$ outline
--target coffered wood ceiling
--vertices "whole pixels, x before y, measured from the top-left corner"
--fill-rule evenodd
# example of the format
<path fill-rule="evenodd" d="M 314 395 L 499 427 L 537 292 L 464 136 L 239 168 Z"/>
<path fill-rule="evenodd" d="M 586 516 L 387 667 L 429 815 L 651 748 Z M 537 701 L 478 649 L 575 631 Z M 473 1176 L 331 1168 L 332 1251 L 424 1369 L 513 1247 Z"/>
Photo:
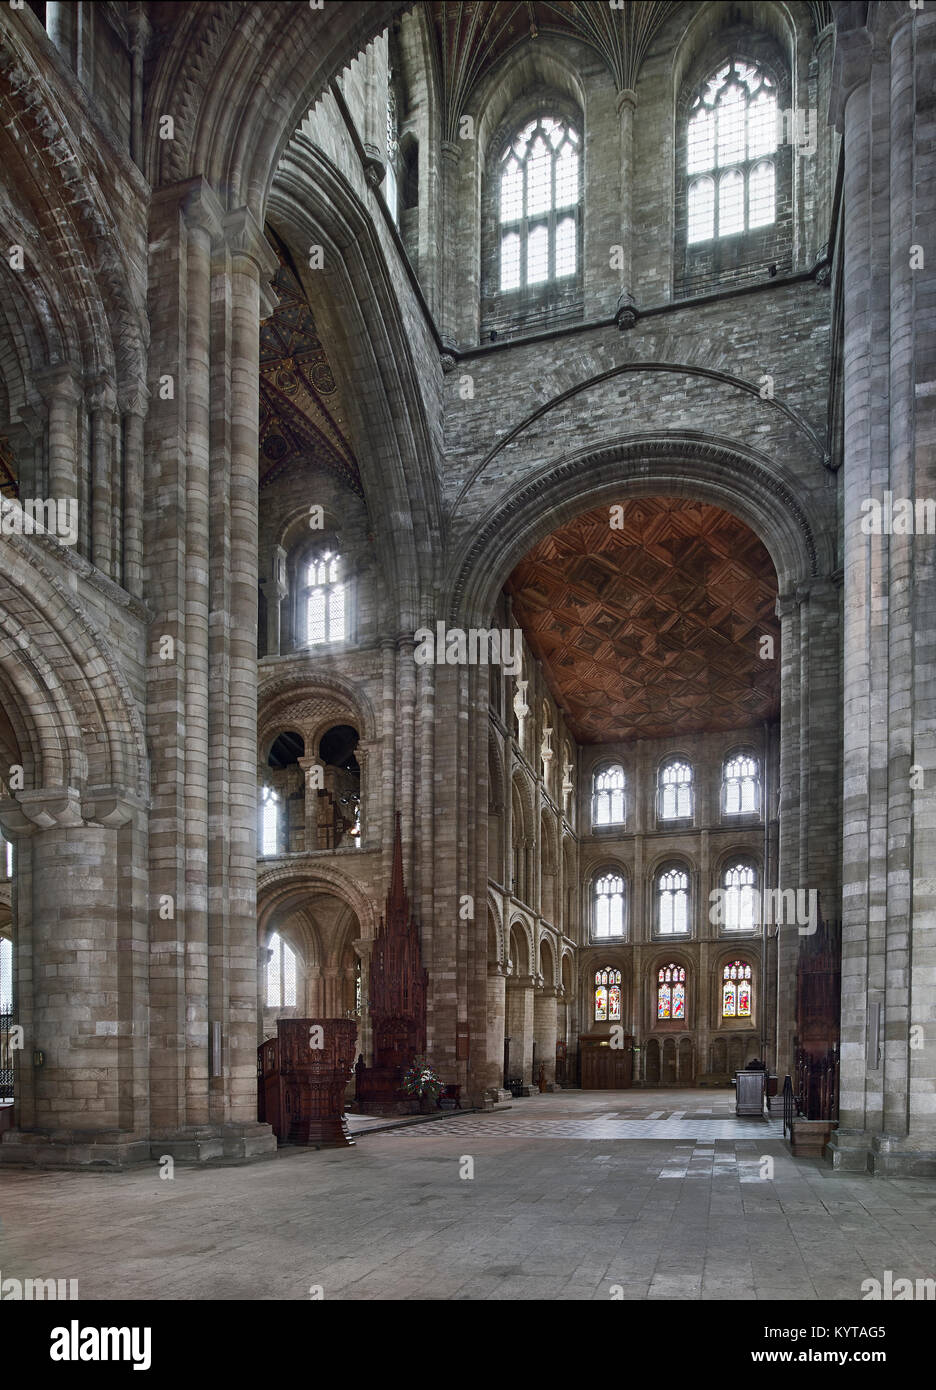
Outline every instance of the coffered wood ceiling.
<path fill-rule="evenodd" d="M 609 508 L 594 509 L 565 524 L 537 545 L 514 569 L 507 583 L 515 614 L 578 741 L 585 744 L 739 728 L 776 716 L 779 711 L 779 623 L 775 614 L 777 587 L 774 568 L 764 545 L 744 523 L 725 511 L 706 504 L 671 498 L 648 498 L 623 503 L 621 529 L 611 529 Z M 760 659 L 760 637 L 772 636 L 774 660 Z"/>

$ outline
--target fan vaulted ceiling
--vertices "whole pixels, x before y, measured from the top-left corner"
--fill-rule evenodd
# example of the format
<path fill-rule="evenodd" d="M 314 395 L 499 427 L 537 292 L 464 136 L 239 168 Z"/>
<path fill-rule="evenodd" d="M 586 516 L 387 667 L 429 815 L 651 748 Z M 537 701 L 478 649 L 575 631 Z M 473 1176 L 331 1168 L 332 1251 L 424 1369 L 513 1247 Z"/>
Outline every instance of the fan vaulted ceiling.
<path fill-rule="evenodd" d="M 776 716 L 779 711 L 779 624 L 775 612 L 777 589 L 775 570 L 763 544 L 743 522 L 719 508 L 683 499 L 651 498 L 629 501 L 614 518 L 621 529 L 612 529 L 608 507 L 588 511 L 546 537 L 516 566 L 507 583 L 515 614 L 579 743 L 591 743 L 739 728 Z M 759 638 L 772 636 L 774 660 L 761 659 Z"/>

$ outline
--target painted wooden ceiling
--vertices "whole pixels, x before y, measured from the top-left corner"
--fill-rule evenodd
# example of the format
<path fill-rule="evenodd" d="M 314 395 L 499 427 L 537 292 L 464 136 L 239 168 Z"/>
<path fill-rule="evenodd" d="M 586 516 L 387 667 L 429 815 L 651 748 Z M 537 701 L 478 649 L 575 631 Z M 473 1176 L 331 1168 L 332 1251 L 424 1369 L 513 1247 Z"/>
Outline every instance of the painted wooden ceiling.
<path fill-rule="evenodd" d="M 578 742 L 587 744 L 739 728 L 779 714 L 779 623 L 776 616 L 777 576 L 765 547 L 744 522 L 716 507 L 681 498 L 632 499 L 614 519 L 621 529 L 611 529 L 609 508 L 594 509 L 568 522 L 539 543 L 514 569 L 507 583 L 516 620 L 520 623 Z M 774 659 L 761 659 L 760 637 L 772 636 Z"/>
<path fill-rule="evenodd" d="M 267 236 L 281 257 L 272 284 L 280 300 L 272 315 L 260 325 L 260 487 L 270 483 L 293 461 L 300 458 L 311 468 L 321 468 L 334 474 L 354 492 L 363 497 L 363 486 L 350 440 L 346 411 L 311 309 L 285 246 L 268 229 Z"/>

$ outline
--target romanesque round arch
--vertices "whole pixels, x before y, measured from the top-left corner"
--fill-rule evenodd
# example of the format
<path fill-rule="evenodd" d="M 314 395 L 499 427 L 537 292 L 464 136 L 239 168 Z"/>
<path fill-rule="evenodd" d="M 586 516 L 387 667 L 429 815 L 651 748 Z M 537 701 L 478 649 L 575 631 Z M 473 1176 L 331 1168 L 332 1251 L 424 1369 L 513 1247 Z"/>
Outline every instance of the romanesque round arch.
<path fill-rule="evenodd" d="M 121 789 L 145 804 L 148 798 L 148 763 L 142 717 L 116 653 L 62 583 L 42 561 L 38 548 L 17 536 L 6 536 L 0 550 L 0 681 L 10 698 L 7 707 L 23 755 L 30 758 L 33 788 L 69 787 L 86 797 L 109 788 L 109 799 Z M 104 813 L 104 802 L 86 810 L 94 819 Z"/>
<path fill-rule="evenodd" d="M 347 875 L 326 864 L 306 861 L 302 863 L 276 866 L 258 873 L 257 901 L 258 905 L 258 940 L 262 940 L 271 915 L 291 899 L 319 890 L 341 899 L 356 914 L 363 935 L 372 938 L 376 936 L 379 916 L 377 909 L 361 886 Z"/>
<path fill-rule="evenodd" d="M 775 464 L 738 442 L 685 433 L 633 436 L 573 455 L 533 476 L 506 501 L 497 504 L 476 524 L 456 555 L 451 572 L 449 611 L 453 626 L 486 626 L 498 594 L 514 566 L 537 543 L 567 519 L 602 504 L 612 505 L 640 496 L 668 496 L 690 498 L 716 505 L 742 519 L 760 537 L 774 564 L 782 593 L 832 570 L 831 538 L 816 532 L 799 498 L 796 481 L 779 473 Z"/>

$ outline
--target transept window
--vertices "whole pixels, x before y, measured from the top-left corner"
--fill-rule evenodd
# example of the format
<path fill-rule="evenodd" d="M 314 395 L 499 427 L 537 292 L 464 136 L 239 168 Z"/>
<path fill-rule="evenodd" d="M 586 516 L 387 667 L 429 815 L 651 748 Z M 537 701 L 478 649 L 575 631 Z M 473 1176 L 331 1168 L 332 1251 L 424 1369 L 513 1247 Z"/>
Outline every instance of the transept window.
<path fill-rule="evenodd" d="M 759 770 L 757 760 L 744 754 L 731 757 L 724 765 L 723 788 L 723 801 L 725 814 L 732 815 L 755 814 L 759 809 Z"/>
<path fill-rule="evenodd" d="M 622 1016 L 621 971 L 609 968 L 602 968 L 596 971 L 595 980 L 594 1016 L 596 1022 L 611 1021 L 620 1021 Z"/>
<path fill-rule="evenodd" d="M 346 620 L 345 585 L 340 578 L 340 556 L 330 551 L 326 551 L 311 560 L 307 565 L 305 573 L 304 599 L 306 619 L 306 644 L 311 645 L 342 640 L 346 634 Z"/>
<path fill-rule="evenodd" d="M 272 787 L 266 786 L 263 791 L 261 805 L 261 853 L 265 856 L 275 856 L 279 851 L 280 797 Z"/>
<path fill-rule="evenodd" d="M 750 1018 L 752 1013 L 752 973 L 750 964 L 740 960 L 724 965 L 722 991 L 722 1018 Z"/>
<path fill-rule="evenodd" d="M 729 236 L 772 224 L 776 216 L 777 91 L 773 79 L 755 65 L 736 59 L 725 64 L 703 84 L 691 107 L 687 126 L 688 240 L 690 244 Z"/>
<path fill-rule="evenodd" d="M 658 923 L 658 933 L 664 935 L 688 933 L 689 927 L 688 913 L 689 891 L 689 874 L 679 866 L 664 869 L 657 877 Z"/>
<path fill-rule="evenodd" d="M 270 1008 L 291 1007 L 297 1003 L 297 960 L 295 952 L 278 933 L 274 933 L 269 942 L 270 955 L 267 970 L 266 1006 Z"/>
<path fill-rule="evenodd" d="M 580 136 L 566 120 L 543 116 L 530 121 L 516 136 L 502 155 L 499 194 L 500 258 L 500 291 L 518 290 L 575 275 L 578 267 L 578 210 L 580 202 Z"/>
<path fill-rule="evenodd" d="M 625 823 L 625 804 L 624 799 L 625 775 L 621 765 L 612 765 L 595 774 L 593 798 L 593 825 L 600 826 Z"/>
<path fill-rule="evenodd" d="M 596 880 L 594 889 L 595 921 L 594 933 L 596 938 L 624 936 L 624 880 L 620 875 L 608 872 Z"/>
<path fill-rule="evenodd" d="M 757 924 L 757 903 L 756 870 L 749 861 L 735 862 L 726 869 L 723 876 L 724 926 L 726 930 L 741 931 L 753 931 Z"/>
<path fill-rule="evenodd" d="M 686 973 L 683 967 L 671 963 L 658 971 L 657 1008 L 657 1020 L 686 1020 Z"/>
<path fill-rule="evenodd" d="M 659 782 L 659 815 L 662 820 L 687 819 L 692 816 L 692 791 L 693 775 L 691 766 L 679 760 L 674 760 L 661 767 Z"/>

